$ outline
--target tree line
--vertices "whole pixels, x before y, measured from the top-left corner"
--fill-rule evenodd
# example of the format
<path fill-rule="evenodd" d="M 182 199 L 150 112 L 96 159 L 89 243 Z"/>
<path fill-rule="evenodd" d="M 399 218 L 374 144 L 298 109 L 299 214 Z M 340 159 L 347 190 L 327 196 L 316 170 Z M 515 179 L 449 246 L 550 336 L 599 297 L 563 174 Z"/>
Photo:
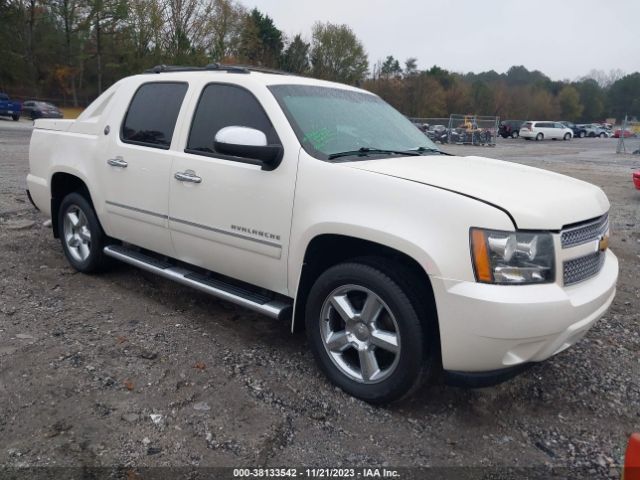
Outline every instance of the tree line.
<path fill-rule="evenodd" d="M 501 75 L 494 71 L 460 74 L 434 66 L 426 70 L 418 70 L 416 57 L 401 62 L 392 55 L 371 65 L 365 47 L 349 26 L 316 22 L 308 39 L 301 34 L 288 35 L 277 27 L 272 18 L 257 9 L 248 10 L 236 0 L 0 0 L 0 89 L 20 98 L 51 98 L 69 106 L 84 106 L 117 80 L 159 64 L 204 65 L 210 63 L 251 64 L 360 86 L 378 94 L 409 117 L 445 117 L 452 113 L 471 113 L 521 119 L 535 118 L 586 121 L 640 114 L 640 73 L 624 75 L 619 70 L 606 74 L 596 71 L 577 81 L 554 81 L 542 73 L 516 65 Z"/>

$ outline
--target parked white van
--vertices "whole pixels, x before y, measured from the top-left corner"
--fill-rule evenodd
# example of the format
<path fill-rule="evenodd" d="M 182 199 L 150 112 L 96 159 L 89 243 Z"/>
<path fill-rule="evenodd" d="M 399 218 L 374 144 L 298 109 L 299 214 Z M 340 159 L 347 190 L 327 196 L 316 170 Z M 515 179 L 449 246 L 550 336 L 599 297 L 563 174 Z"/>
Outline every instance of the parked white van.
<path fill-rule="evenodd" d="M 534 139 L 538 141 L 546 139 L 557 139 L 570 140 L 573 136 L 573 130 L 558 122 L 540 121 L 527 121 L 522 125 L 519 133 L 521 137 L 527 140 Z"/>

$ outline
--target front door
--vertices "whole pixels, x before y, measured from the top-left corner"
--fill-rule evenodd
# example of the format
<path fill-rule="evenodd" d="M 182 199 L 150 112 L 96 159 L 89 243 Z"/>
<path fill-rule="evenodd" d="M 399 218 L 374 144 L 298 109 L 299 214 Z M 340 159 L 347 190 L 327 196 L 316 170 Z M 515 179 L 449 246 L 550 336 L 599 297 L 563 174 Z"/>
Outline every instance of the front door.
<path fill-rule="evenodd" d="M 175 250 L 179 259 L 237 279 L 283 293 L 287 292 L 286 265 L 298 155 L 298 150 L 286 149 L 281 163 L 274 171 L 264 171 L 259 165 L 248 163 L 237 157 L 229 157 L 216 152 L 213 143 L 215 134 L 225 126 L 242 126 L 257 129 L 265 133 L 269 144 L 281 144 L 278 135 L 265 111 L 252 92 L 237 85 L 212 83 L 205 86 L 198 102 L 186 142 L 186 149 L 176 154 L 173 164 L 170 191 L 169 224 Z"/>
<path fill-rule="evenodd" d="M 109 142 L 104 152 L 98 152 L 98 170 L 101 174 L 101 181 L 104 186 L 105 211 L 106 217 L 104 221 L 110 235 L 126 242 L 168 255 L 173 253 L 168 223 L 169 181 L 171 174 L 172 153 L 170 147 L 177 118 L 188 87 L 186 83 L 152 82 L 141 85 L 136 91 L 123 119 L 111 118 L 110 126 L 116 138 Z M 122 109 L 115 108 L 114 116 L 122 116 Z"/>

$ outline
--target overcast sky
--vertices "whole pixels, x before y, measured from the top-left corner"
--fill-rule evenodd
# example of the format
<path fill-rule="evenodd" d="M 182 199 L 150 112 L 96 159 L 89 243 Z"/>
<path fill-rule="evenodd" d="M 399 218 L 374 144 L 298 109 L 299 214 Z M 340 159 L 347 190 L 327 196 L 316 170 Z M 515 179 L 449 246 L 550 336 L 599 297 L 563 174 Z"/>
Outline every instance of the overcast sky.
<path fill-rule="evenodd" d="M 417 57 L 419 68 L 430 68 L 433 64 L 458 72 L 495 70 L 501 74 L 513 65 L 525 65 L 529 70 L 539 69 L 553 79 L 573 79 L 585 75 L 592 69 L 609 70 L 620 69 L 627 73 L 640 70 L 640 0 L 483 0 L 239 0 L 249 8 L 256 7 L 273 18 L 278 28 L 290 36 L 301 33 L 309 40 L 312 24 L 317 21 L 348 24 L 363 43 L 371 63 L 392 54 L 402 62 L 409 57 Z"/>

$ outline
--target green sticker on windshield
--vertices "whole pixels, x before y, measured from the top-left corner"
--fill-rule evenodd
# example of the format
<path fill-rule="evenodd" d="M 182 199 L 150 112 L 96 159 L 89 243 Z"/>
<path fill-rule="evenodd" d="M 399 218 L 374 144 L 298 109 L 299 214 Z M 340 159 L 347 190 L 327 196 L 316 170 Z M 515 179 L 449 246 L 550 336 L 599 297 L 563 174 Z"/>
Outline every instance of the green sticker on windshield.
<path fill-rule="evenodd" d="M 324 127 L 320 129 L 305 133 L 304 137 L 304 141 L 309 142 L 314 148 L 318 150 L 322 150 L 330 140 L 333 134 L 328 128 Z"/>

